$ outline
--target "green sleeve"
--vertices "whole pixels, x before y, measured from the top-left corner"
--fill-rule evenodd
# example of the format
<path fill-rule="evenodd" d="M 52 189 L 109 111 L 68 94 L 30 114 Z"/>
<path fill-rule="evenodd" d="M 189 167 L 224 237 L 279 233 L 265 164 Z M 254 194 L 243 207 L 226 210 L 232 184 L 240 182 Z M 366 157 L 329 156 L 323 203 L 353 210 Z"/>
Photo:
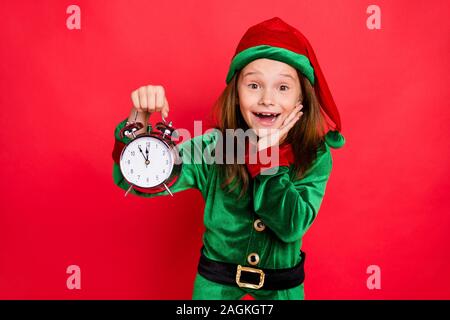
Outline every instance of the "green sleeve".
<path fill-rule="evenodd" d="M 276 167 L 276 173 L 269 175 L 260 174 L 255 177 L 253 188 L 254 202 L 254 210 L 260 216 L 262 220 L 275 234 L 281 240 L 287 243 L 297 241 L 301 238 L 313 222 L 320 208 L 332 167 L 332 159 L 330 150 L 328 146 L 324 145 L 325 149 L 319 152 L 317 157 L 302 179 L 292 181 L 289 174 L 289 167 L 285 166 Z"/>
<path fill-rule="evenodd" d="M 205 159 L 204 150 L 214 145 L 216 139 L 215 132 L 198 136 L 183 142 L 178 145 L 180 155 L 183 162 L 181 169 L 180 175 L 175 183 L 169 188 L 173 194 L 182 191 L 193 188 L 200 190 L 204 196 L 205 195 L 208 176 L 211 164 Z M 129 185 L 124 178 L 117 163 L 113 163 L 113 182 L 119 187 L 124 190 L 128 190 Z M 152 197 L 170 195 L 166 190 L 158 193 L 145 193 L 132 189 L 129 193 L 139 196 L 151 198 Z M 120 130 L 126 125 L 126 119 L 118 124 L 115 130 L 115 139 L 127 144 L 131 140 L 125 136 L 122 140 L 119 135 Z"/>

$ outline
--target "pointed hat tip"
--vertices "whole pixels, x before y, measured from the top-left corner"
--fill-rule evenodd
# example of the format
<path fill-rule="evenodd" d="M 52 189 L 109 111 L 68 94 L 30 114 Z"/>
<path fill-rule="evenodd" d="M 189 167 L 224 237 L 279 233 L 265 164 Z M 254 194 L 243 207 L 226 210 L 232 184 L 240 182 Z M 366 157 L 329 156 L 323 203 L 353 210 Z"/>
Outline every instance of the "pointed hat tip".
<path fill-rule="evenodd" d="M 325 136 L 325 142 L 331 147 L 335 149 L 337 149 L 343 147 L 345 144 L 345 139 L 343 135 L 338 131 L 334 131 L 330 130 Z"/>

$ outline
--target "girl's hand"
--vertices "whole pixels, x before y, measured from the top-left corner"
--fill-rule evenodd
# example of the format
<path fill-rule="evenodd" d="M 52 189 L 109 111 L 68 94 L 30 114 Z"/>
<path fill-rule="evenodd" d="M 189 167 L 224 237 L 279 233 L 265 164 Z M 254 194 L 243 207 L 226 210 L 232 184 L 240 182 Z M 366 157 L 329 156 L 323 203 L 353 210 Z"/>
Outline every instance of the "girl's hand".
<path fill-rule="evenodd" d="M 258 135 L 259 137 L 257 148 L 257 152 L 263 150 L 272 146 L 280 145 L 284 140 L 286 138 L 289 131 L 295 124 L 300 118 L 304 113 L 300 111 L 303 107 L 303 105 L 299 104 L 292 111 L 286 118 L 283 123 L 279 129 L 259 129 Z"/>
<path fill-rule="evenodd" d="M 167 118 L 169 111 L 169 105 L 165 95 L 165 91 L 163 87 L 159 85 L 146 85 L 148 86 L 143 86 L 137 89 L 131 93 L 131 97 L 133 104 L 134 108 L 140 113 L 144 113 L 144 114 L 156 112 L 161 112 L 161 115 L 165 118 Z"/>

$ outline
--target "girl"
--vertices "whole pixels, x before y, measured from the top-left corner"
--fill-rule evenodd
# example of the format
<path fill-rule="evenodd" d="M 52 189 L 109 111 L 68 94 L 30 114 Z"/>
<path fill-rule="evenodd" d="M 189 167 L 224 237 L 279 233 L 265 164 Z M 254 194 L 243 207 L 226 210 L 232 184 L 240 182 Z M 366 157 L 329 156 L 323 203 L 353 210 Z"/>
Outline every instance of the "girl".
<path fill-rule="evenodd" d="M 305 254 L 301 250 L 302 238 L 316 217 L 322 201 L 332 166 L 330 147 L 339 148 L 346 142 L 339 132 L 341 128 L 339 114 L 310 44 L 300 32 L 280 19 L 276 17 L 249 28 L 238 45 L 226 78 L 227 86 L 219 98 L 214 109 L 217 113 L 217 130 L 193 138 L 178 145 L 184 162 L 179 178 L 171 188 L 172 193 L 196 187 L 205 199 L 203 246 L 193 291 L 193 299 L 239 299 L 248 293 L 257 299 L 304 299 L 303 287 Z M 202 155 L 205 148 L 215 147 L 226 129 L 249 129 L 258 136 L 256 148 L 245 145 L 245 163 L 195 161 L 191 161 L 192 149 Z M 133 105 L 128 122 L 135 120 L 135 111 L 146 129 L 149 113 L 160 111 L 163 117 L 168 117 L 169 107 L 163 87 L 150 85 L 139 88 L 131 94 Z M 113 170 L 114 183 L 127 191 L 129 186 L 122 176 L 118 165 L 121 151 L 128 138 L 120 138 L 119 132 L 128 123 L 125 119 L 117 127 L 115 133 L 116 140 L 113 156 L 115 162 Z M 271 158 L 277 150 L 278 159 L 266 165 L 261 164 L 262 152 L 266 152 Z M 153 195 L 133 190 L 133 194 L 145 197 L 168 195 L 167 190 Z M 326 116 L 335 124 L 333 130 L 326 130 L 332 127 Z M 254 155 L 257 162 L 250 161 Z"/>

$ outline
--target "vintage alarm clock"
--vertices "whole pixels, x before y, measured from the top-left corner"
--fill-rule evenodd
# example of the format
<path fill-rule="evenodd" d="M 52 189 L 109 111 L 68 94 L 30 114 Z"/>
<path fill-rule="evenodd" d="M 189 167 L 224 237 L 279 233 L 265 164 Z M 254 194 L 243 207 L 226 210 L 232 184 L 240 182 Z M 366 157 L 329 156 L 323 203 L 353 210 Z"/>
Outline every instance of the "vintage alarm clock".
<path fill-rule="evenodd" d="M 119 163 L 121 172 L 126 181 L 130 184 L 130 188 L 126 191 L 125 196 L 133 189 L 147 193 L 156 193 L 167 190 L 169 194 L 173 196 L 170 190 L 170 186 L 174 184 L 178 178 L 181 171 L 182 161 L 175 141 L 176 133 L 171 121 L 167 124 L 163 116 L 163 122 L 156 123 L 156 130 L 151 129 L 150 132 L 140 134 L 136 136 L 135 132 L 143 128 L 143 124 L 139 122 L 133 122 L 126 125 L 120 132 L 121 138 L 125 136 L 131 139 L 122 150 Z"/>

